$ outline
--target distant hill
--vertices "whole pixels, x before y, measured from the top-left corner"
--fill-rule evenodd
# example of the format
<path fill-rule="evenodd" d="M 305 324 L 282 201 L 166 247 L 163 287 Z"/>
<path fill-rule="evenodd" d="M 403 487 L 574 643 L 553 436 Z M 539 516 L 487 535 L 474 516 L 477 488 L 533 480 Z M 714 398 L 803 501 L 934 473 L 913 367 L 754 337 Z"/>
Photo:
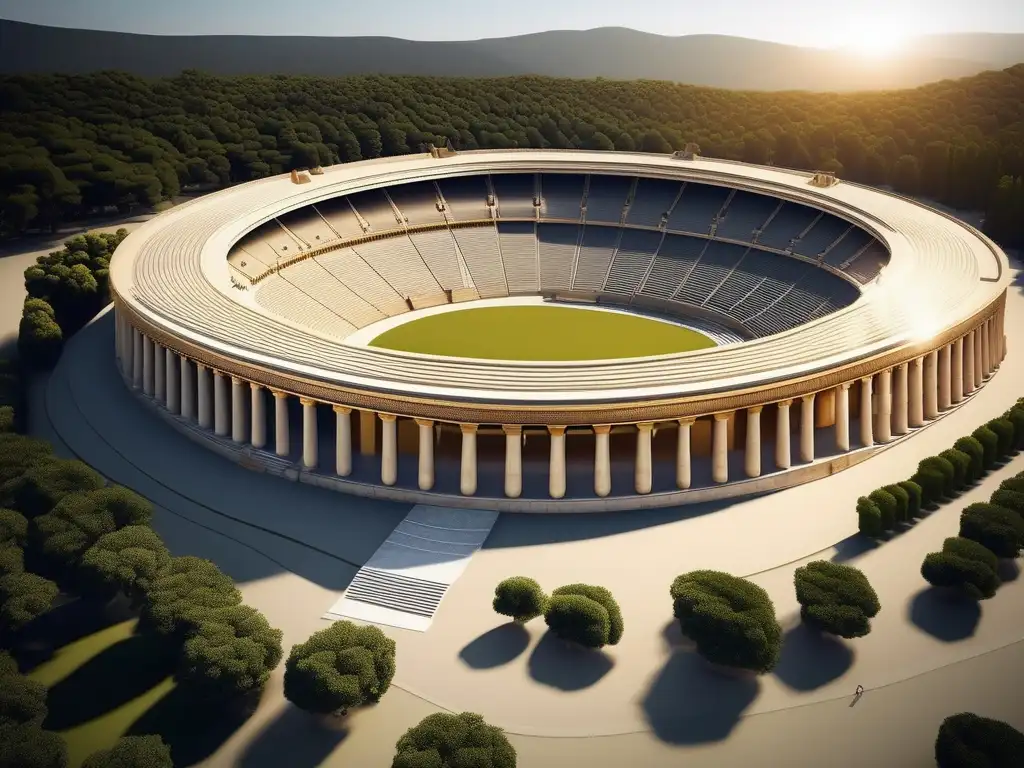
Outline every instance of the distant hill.
<path fill-rule="evenodd" d="M 474 41 L 426 42 L 383 37 L 156 36 L 50 27 L 0 20 L 0 73 L 84 73 L 115 68 L 144 76 L 169 76 L 190 68 L 217 74 L 299 74 L 328 76 L 370 74 L 489 77 L 533 74 L 560 77 L 663 80 L 730 89 L 852 91 L 913 87 L 942 79 L 962 77 L 1024 61 L 1024 35 L 953 34 L 920 38 L 905 57 L 872 62 L 844 52 L 797 47 L 743 38 L 714 35 L 668 37 L 622 28 L 605 28 L 583 31 L 553 31 L 514 37 Z"/>

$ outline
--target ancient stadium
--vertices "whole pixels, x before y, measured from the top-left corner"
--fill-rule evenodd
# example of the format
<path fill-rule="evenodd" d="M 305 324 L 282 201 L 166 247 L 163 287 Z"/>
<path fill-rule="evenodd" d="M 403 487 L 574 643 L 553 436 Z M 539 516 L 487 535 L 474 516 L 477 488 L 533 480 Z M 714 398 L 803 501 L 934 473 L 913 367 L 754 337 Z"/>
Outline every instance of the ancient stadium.
<path fill-rule="evenodd" d="M 818 174 L 700 158 L 693 147 L 676 155 L 550 150 L 433 152 L 303 171 L 244 184 L 171 209 L 135 230 L 116 251 L 110 274 L 116 314 L 116 352 L 125 381 L 197 442 L 255 470 L 350 493 L 432 505 L 529 512 L 597 511 L 673 505 L 778 489 L 826 476 L 857 463 L 957 406 L 994 374 L 1004 356 L 1003 309 L 1010 276 L 1006 255 L 978 230 L 905 198 Z"/>

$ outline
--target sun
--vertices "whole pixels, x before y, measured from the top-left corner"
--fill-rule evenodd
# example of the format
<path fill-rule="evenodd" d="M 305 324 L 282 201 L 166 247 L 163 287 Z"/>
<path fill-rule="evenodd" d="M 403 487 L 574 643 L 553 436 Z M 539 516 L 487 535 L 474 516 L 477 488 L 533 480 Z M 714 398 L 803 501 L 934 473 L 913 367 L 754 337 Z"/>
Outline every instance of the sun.
<path fill-rule="evenodd" d="M 860 56 L 873 59 L 887 58 L 896 55 L 904 48 L 907 41 L 907 35 L 897 27 L 880 22 L 858 28 L 854 27 L 846 37 L 846 43 L 841 47 Z"/>

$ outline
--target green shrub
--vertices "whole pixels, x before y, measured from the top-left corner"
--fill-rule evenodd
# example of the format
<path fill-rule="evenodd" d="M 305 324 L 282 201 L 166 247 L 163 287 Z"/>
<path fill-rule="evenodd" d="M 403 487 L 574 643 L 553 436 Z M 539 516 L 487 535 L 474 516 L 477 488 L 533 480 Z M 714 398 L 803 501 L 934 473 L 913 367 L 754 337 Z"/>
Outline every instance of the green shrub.
<path fill-rule="evenodd" d="M 982 444 L 976 437 L 970 436 L 966 436 L 958 439 L 954 444 L 954 448 L 969 456 L 970 460 L 970 477 L 972 481 L 977 481 L 985 474 L 985 459 L 984 448 Z"/>
<path fill-rule="evenodd" d="M 86 583 L 99 594 L 111 594 L 120 591 L 134 599 L 141 597 L 146 591 L 149 585 L 170 562 L 170 554 L 160 537 L 148 525 L 131 525 L 103 535 L 81 556 L 81 567 Z"/>
<path fill-rule="evenodd" d="M 169 746 L 165 744 L 159 735 L 143 735 L 120 737 L 113 747 L 95 752 L 84 761 L 81 768 L 174 768 Z"/>
<path fill-rule="evenodd" d="M 997 442 L 998 458 L 1004 458 L 1010 456 L 1015 450 L 1016 439 L 1013 422 L 1005 418 L 1001 417 L 990 421 L 986 425 L 997 437 Z"/>
<path fill-rule="evenodd" d="M 315 713 L 342 713 L 358 705 L 378 701 L 388 689 L 395 672 L 395 643 L 376 626 L 359 626 L 347 621 L 339 621 L 315 633 L 304 643 L 293 646 L 285 665 L 284 682 L 284 696 L 299 708 Z"/>
<path fill-rule="evenodd" d="M 480 715 L 466 712 L 455 715 L 442 712 L 429 715 L 417 725 L 409 729 L 397 742 L 392 768 L 516 768 L 516 752 L 500 729 L 486 723 Z"/>
<path fill-rule="evenodd" d="M 868 497 L 860 497 L 857 502 L 858 528 L 862 534 L 873 537 L 880 537 L 885 531 L 882 518 L 882 514 L 877 504 Z"/>
<path fill-rule="evenodd" d="M 1011 510 L 1024 517 L 1024 493 L 1016 491 L 1004 489 L 998 489 L 993 494 L 990 500 L 992 504 Z"/>
<path fill-rule="evenodd" d="M 0 543 L 0 577 L 24 572 L 24 550 L 16 544 L 9 542 L 5 543 Z"/>
<path fill-rule="evenodd" d="M 822 631 L 848 638 L 862 637 L 870 632 L 870 619 L 877 615 L 880 606 L 877 595 L 864 574 L 856 568 L 827 561 L 814 561 L 796 570 L 794 577 L 797 599 L 801 606 L 801 617 L 804 622 Z"/>
<path fill-rule="evenodd" d="M 38 439 L 16 434 L 0 433 L 0 504 L 3 504 L 2 489 L 7 483 L 19 477 L 32 467 L 52 458 L 52 449 L 49 443 Z"/>
<path fill-rule="evenodd" d="M 98 489 L 104 487 L 104 480 L 96 471 L 81 461 L 70 459 L 53 459 L 38 464 L 28 469 L 20 476 L 5 483 L 0 489 L 0 502 L 18 511 L 29 519 L 48 513 L 65 496 L 71 493 Z"/>
<path fill-rule="evenodd" d="M 582 595 L 569 594 L 567 595 L 553 595 L 549 601 L 545 615 L 545 621 L 551 632 L 561 639 L 591 648 L 600 648 L 608 644 L 610 635 L 610 621 L 607 612 L 601 604 Z"/>
<path fill-rule="evenodd" d="M 897 484 L 904 489 L 908 496 L 908 519 L 915 519 L 920 515 L 922 502 L 922 488 L 915 482 L 908 480 Z"/>
<path fill-rule="evenodd" d="M 954 470 L 952 485 L 953 491 L 957 493 L 963 490 L 971 481 L 971 459 L 969 455 L 954 448 L 942 451 L 939 456 L 949 461 Z"/>
<path fill-rule="evenodd" d="M 1020 406 L 1016 406 L 1004 414 L 1004 418 L 1012 424 L 1014 431 L 1014 449 L 1019 450 L 1024 449 L 1024 407 Z"/>
<path fill-rule="evenodd" d="M 12 544 L 19 547 L 24 547 L 27 542 L 28 520 L 16 510 L 6 509 L 0 509 L 0 544 Z"/>
<path fill-rule="evenodd" d="M 33 724 L 17 725 L 0 725 L 0 768 L 67 768 L 67 747 L 62 736 Z"/>
<path fill-rule="evenodd" d="M 774 605 L 765 590 L 749 581 L 723 572 L 700 570 L 681 575 L 674 580 L 670 589 L 675 617 L 679 620 L 682 634 L 695 642 L 699 653 L 710 662 L 764 673 L 772 670 L 778 661 L 782 643 L 782 630 L 776 619 Z"/>
<path fill-rule="evenodd" d="M 609 590 L 602 587 L 583 584 L 571 584 L 557 588 L 551 596 L 580 595 L 601 605 L 608 614 L 609 622 L 609 633 L 607 644 L 616 645 L 620 641 L 624 631 L 624 624 L 620 608 Z"/>
<path fill-rule="evenodd" d="M 16 431 L 15 412 L 13 406 L 4 405 L 0 407 L 0 433 L 12 433 Z"/>
<path fill-rule="evenodd" d="M 883 530 L 890 531 L 895 528 L 898 515 L 898 503 L 895 497 L 887 490 L 883 488 L 879 488 L 869 494 L 869 498 L 878 508 L 881 514 L 881 519 Z"/>
<path fill-rule="evenodd" d="M 543 614 L 547 603 L 547 596 L 536 581 L 527 577 L 516 576 L 505 579 L 497 585 L 493 602 L 493 609 L 499 614 L 511 617 L 517 622 L 523 623 Z"/>
<path fill-rule="evenodd" d="M 976 503 L 968 506 L 962 511 L 960 521 L 960 536 L 976 541 L 990 550 L 999 557 L 1008 558 L 1015 558 L 1024 544 L 1024 520 L 1016 513 L 990 503 Z"/>
<path fill-rule="evenodd" d="M 214 563 L 197 557 L 185 556 L 172 558 L 165 568 L 150 584 L 146 592 L 139 618 L 139 629 L 169 637 L 174 637 L 183 642 L 188 635 L 196 630 L 203 620 L 213 611 L 241 604 L 241 595 L 231 578 L 221 572 Z"/>
<path fill-rule="evenodd" d="M 923 459 L 918 466 L 918 472 L 932 470 L 936 471 L 941 475 L 943 483 L 942 488 L 942 496 L 945 498 L 950 498 L 955 495 L 955 488 L 954 484 L 956 472 L 952 463 L 946 458 L 939 456 L 934 456 Z"/>
<path fill-rule="evenodd" d="M 60 326 L 48 313 L 36 311 L 24 313 L 19 325 L 18 342 L 18 350 L 20 359 L 33 368 L 39 370 L 47 370 L 53 367 L 59 358 L 63 347 L 63 334 Z"/>
<path fill-rule="evenodd" d="M 33 724 L 41 726 L 47 714 L 47 687 L 41 683 L 19 674 L 8 674 L 0 678 L 0 725 L 23 724 Z"/>
<path fill-rule="evenodd" d="M 951 537 L 944 541 L 942 551 L 928 554 L 923 561 L 921 572 L 926 581 L 937 587 L 960 589 L 975 600 L 987 599 L 994 595 L 1001 582 L 997 573 L 998 560 L 992 552 L 977 542 L 960 537 Z"/>
<path fill-rule="evenodd" d="M 985 470 L 990 470 L 995 467 L 1000 455 L 999 450 L 999 438 L 997 434 L 987 426 L 981 426 L 975 430 L 972 434 L 982 445 L 984 453 L 984 466 Z"/>
<path fill-rule="evenodd" d="M 935 744 L 935 757 L 938 768 L 1013 768 L 1020 765 L 1024 751 L 1024 735 L 1006 723 L 969 713 L 960 713 L 946 718 L 940 726 Z"/>
<path fill-rule="evenodd" d="M 19 674 L 19 669 L 17 661 L 6 651 L 0 651 L 0 678 L 10 675 L 15 675 Z"/>
<path fill-rule="evenodd" d="M 24 572 L 5 575 L 0 578 L 0 629 L 10 631 L 19 629 L 40 615 L 49 610 L 59 591 L 54 583 L 32 573 Z"/>
<path fill-rule="evenodd" d="M 882 489 L 890 494 L 896 502 L 895 520 L 897 523 L 902 522 L 908 522 L 911 518 L 909 505 L 910 499 L 908 492 L 898 484 L 894 484 L 886 486 Z"/>
<path fill-rule="evenodd" d="M 1002 490 L 1009 490 L 1024 493 L 1024 472 L 1015 476 L 1006 479 L 1001 482 L 999 488 Z"/>

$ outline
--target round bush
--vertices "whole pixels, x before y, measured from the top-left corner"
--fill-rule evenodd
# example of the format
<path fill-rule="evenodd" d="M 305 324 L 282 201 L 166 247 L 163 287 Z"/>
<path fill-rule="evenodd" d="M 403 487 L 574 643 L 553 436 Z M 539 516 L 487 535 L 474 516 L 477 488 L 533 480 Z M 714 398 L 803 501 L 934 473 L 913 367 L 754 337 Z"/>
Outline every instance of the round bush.
<path fill-rule="evenodd" d="M 0 508 L 0 545 L 9 544 L 19 547 L 24 547 L 27 542 L 28 522 L 26 518 L 15 510 Z"/>
<path fill-rule="evenodd" d="M 820 630 L 846 638 L 862 637 L 870 632 L 870 619 L 877 615 L 880 606 L 877 595 L 864 574 L 856 568 L 827 561 L 814 561 L 796 570 L 794 577 L 797 599 L 801 606 L 801 617 L 805 623 Z"/>
<path fill-rule="evenodd" d="M 339 621 L 313 634 L 306 642 L 293 646 L 286 663 L 284 678 L 284 692 L 287 699 L 297 706 L 308 711 L 321 714 L 342 713 L 353 707 L 379 700 L 388 689 L 395 672 L 395 643 L 376 626 L 358 626 L 348 621 Z"/>
<path fill-rule="evenodd" d="M 999 458 L 1004 458 L 1010 456 L 1015 450 L 1015 438 L 1014 425 L 1010 420 L 1001 417 L 990 421 L 986 425 L 997 437 L 997 449 Z"/>
<path fill-rule="evenodd" d="M 998 560 L 993 553 L 977 542 L 959 537 L 952 537 L 945 540 L 942 551 L 928 554 L 922 563 L 921 572 L 926 581 L 935 587 L 959 589 L 974 600 L 988 599 L 994 595 L 1001 583 L 997 571 Z"/>
<path fill-rule="evenodd" d="M 682 634 L 695 642 L 699 653 L 710 662 L 763 673 L 771 671 L 777 665 L 782 643 L 782 630 L 776 619 L 774 606 L 765 590 L 749 581 L 722 572 L 701 570 L 681 575 L 674 580 L 670 589 L 675 617 L 679 620 Z"/>
<path fill-rule="evenodd" d="M 536 581 L 527 577 L 516 576 L 505 579 L 497 585 L 493 602 L 493 609 L 499 614 L 512 617 L 516 622 L 523 623 L 543 614 L 547 603 L 547 596 Z"/>
<path fill-rule="evenodd" d="M 954 470 L 952 486 L 954 492 L 959 492 L 963 490 L 971 480 L 971 459 L 969 455 L 954 448 L 942 451 L 939 456 L 949 461 Z"/>
<path fill-rule="evenodd" d="M 165 744 L 159 735 L 144 735 L 142 736 L 126 736 L 119 739 L 113 747 L 95 752 L 84 761 L 81 768 L 174 768 L 169 746 Z"/>
<path fill-rule="evenodd" d="M 173 557 L 168 564 L 150 584 L 146 592 L 139 620 L 140 629 L 166 636 L 173 636 L 183 642 L 188 635 L 197 629 L 203 619 L 218 609 L 234 606 L 241 603 L 241 595 L 231 578 L 220 571 L 214 563 L 194 556 Z"/>
<path fill-rule="evenodd" d="M 935 469 L 924 469 L 919 471 L 910 479 L 922 489 L 922 508 L 935 509 L 944 496 L 944 479 L 941 472 Z"/>
<path fill-rule="evenodd" d="M 59 359 L 63 345 L 63 334 L 61 328 L 53 318 L 46 313 L 37 311 L 24 314 L 19 324 L 18 343 L 19 357 L 34 369 L 45 370 L 52 368 Z"/>
<path fill-rule="evenodd" d="M 552 633 L 562 639 L 590 648 L 599 648 L 608 644 L 610 635 L 610 622 L 607 610 L 599 603 L 582 595 L 568 594 L 566 595 L 553 595 L 549 601 L 545 615 L 545 621 Z"/>
<path fill-rule="evenodd" d="M 868 497 L 860 497 L 857 501 L 856 509 L 858 517 L 858 529 L 863 534 L 872 537 L 881 537 L 885 531 L 882 518 L 882 514 L 877 504 Z"/>
<path fill-rule="evenodd" d="M 6 675 L 0 678 L 0 725 L 15 724 L 33 724 L 41 726 L 47 714 L 47 689 L 45 685 L 16 673 Z"/>
<path fill-rule="evenodd" d="M 976 438 L 972 436 L 965 436 L 957 440 L 954 444 L 954 448 L 969 456 L 971 463 L 970 476 L 972 481 L 976 481 L 981 478 L 985 470 L 984 448 L 980 441 Z"/>
<path fill-rule="evenodd" d="M 15 430 L 15 412 L 13 406 L 5 405 L 0 405 L 0 433 L 13 433 Z"/>
<path fill-rule="evenodd" d="M 992 495 L 990 500 L 992 504 L 1008 509 L 1024 517 L 1024 493 L 1016 491 L 1004 489 L 997 489 Z"/>
<path fill-rule="evenodd" d="M 0 504 L 3 504 L 3 489 L 7 483 L 19 477 L 31 467 L 53 458 L 51 445 L 45 441 L 17 434 L 0 433 Z"/>
<path fill-rule="evenodd" d="M 962 511 L 960 521 L 960 536 L 976 541 L 990 550 L 1000 558 L 1016 558 L 1024 544 L 1024 520 L 1016 513 L 990 503 L 976 503 L 968 506 Z"/>
<path fill-rule="evenodd" d="M 1024 449 L 1024 407 L 1016 406 L 1004 414 L 1004 418 L 1012 424 L 1014 431 L 1014 449 L 1019 450 Z"/>
<path fill-rule="evenodd" d="M 908 496 L 908 519 L 912 520 L 916 518 L 920 515 L 922 502 L 922 488 L 915 482 L 908 480 L 897 484 L 904 489 Z"/>
<path fill-rule="evenodd" d="M 946 458 L 939 456 L 934 456 L 923 459 L 919 464 L 918 471 L 937 471 L 942 478 L 942 498 L 951 498 L 955 493 L 954 482 L 956 473 L 953 464 Z M 934 501 L 940 501 L 937 497 Z"/>
<path fill-rule="evenodd" d="M 1001 482 L 999 488 L 1002 490 L 1009 490 L 1024 493 L 1024 472 L 1015 476 L 1006 479 Z"/>
<path fill-rule="evenodd" d="M 895 528 L 898 517 L 898 503 L 896 499 L 888 490 L 881 488 L 870 493 L 868 498 L 875 503 L 881 514 L 881 523 L 884 531 L 890 531 Z"/>
<path fill-rule="evenodd" d="M 624 631 L 624 624 L 620 608 L 609 590 L 602 587 L 583 584 L 571 584 L 557 588 L 551 596 L 570 595 L 578 595 L 589 599 L 601 605 L 607 613 L 609 621 L 609 635 L 607 644 L 615 645 L 620 641 Z"/>
<path fill-rule="evenodd" d="M 49 610 L 59 591 L 56 584 L 32 573 L 22 572 L 0 576 L 0 628 L 7 630 L 17 630 Z"/>
<path fill-rule="evenodd" d="M 972 713 L 959 713 L 945 719 L 939 729 L 935 744 L 935 759 L 939 768 L 1010 768 L 1021 765 L 1021 758 L 1024 753 L 1024 735 L 1004 722 L 979 716 Z"/>
<path fill-rule="evenodd" d="M 0 768 L 67 768 L 67 748 L 64 739 L 57 733 L 45 730 L 37 725 L 30 724 L 20 725 L 0 725 Z"/>
<path fill-rule="evenodd" d="M 144 594 L 150 584 L 170 562 L 170 554 L 160 537 L 148 525 L 132 525 L 103 535 L 81 556 L 81 568 L 85 583 L 97 594 L 113 594 L 119 590 L 133 599 Z"/>
<path fill-rule="evenodd" d="M 975 430 L 972 434 L 982 445 L 984 453 L 984 467 L 986 471 L 995 467 L 999 457 L 999 439 L 997 434 L 987 426 L 982 426 Z"/>
<path fill-rule="evenodd" d="M 437 713 L 428 716 L 417 725 L 409 729 L 397 742 L 392 768 L 516 768 L 516 753 L 501 729 L 486 723 L 480 715 L 464 712 L 459 714 Z"/>
<path fill-rule="evenodd" d="M 94 470 L 79 460 L 53 459 L 41 463 L 25 471 L 23 475 L 7 482 L 0 490 L 0 501 L 20 512 L 27 518 L 31 519 L 47 513 L 65 496 L 72 493 L 98 489 L 104 487 L 104 479 Z"/>
<path fill-rule="evenodd" d="M 882 489 L 890 494 L 896 500 L 896 505 L 895 518 L 896 522 L 907 522 L 911 519 L 909 507 L 910 501 L 908 492 L 898 484 L 894 484 L 886 486 Z"/>

